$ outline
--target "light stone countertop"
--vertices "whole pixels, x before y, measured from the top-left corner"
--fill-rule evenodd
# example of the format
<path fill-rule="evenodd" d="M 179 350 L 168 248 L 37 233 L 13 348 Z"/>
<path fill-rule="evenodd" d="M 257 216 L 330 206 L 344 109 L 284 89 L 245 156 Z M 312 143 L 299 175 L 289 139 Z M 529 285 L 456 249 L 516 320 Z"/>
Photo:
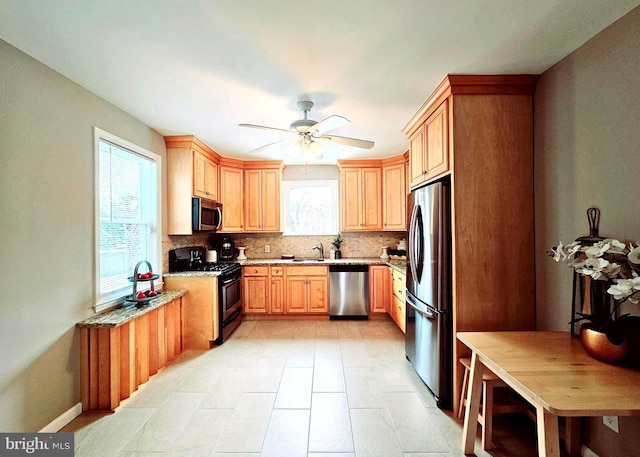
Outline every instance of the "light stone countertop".
<path fill-rule="evenodd" d="M 104 327 L 115 328 L 147 313 L 152 310 L 164 305 L 188 293 L 188 290 L 161 290 L 162 294 L 156 299 L 150 300 L 148 304 L 126 309 L 122 308 L 111 309 L 80 322 L 75 325 L 78 327 Z"/>
<path fill-rule="evenodd" d="M 262 265 L 384 265 L 392 267 L 400 272 L 405 273 L 406 269 L 406 259 L 391 259 L 369 258 L 359 258 L 325 259 L 321 261 L 316 260 L 313 258 L 306 258 L 293 260 L 285 259 L 258 259 L 236 260 L 241 266 Z"/>

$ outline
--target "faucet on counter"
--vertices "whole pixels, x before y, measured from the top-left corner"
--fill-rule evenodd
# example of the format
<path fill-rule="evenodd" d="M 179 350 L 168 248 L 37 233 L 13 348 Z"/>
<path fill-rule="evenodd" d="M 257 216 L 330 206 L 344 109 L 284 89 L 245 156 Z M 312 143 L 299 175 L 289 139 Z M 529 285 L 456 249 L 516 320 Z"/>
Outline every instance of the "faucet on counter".
<path fill-rule="evenodd" d="M 319 251 L 319 255 L 322 260 L 324 257 L 324 251 L 322 243 L 318 243 L 318 245 L 312 247 L 312 249 L 316 249 Z"/>

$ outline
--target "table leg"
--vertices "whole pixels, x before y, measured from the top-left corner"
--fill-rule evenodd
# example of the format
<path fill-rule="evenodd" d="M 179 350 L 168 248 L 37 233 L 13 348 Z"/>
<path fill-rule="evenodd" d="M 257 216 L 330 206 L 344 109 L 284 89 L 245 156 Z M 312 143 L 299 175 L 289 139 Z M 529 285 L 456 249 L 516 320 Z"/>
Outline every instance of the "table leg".
<path fill-rule="evenodd" d="M 464 421 L 462 449 L 465 454 L 472 454 L 474 451 L 475 438 L 477 430 L 477 420 L 479 412 L 484 367 L 479 360 L 476 352 L 473 352 L 471 360 L 470 372 Z"/>
<path fill-rule="evenodd" d="M 558 417 L 545 409 L 541 406 L 536 406 L 537 422 L 538 452 L 539 457 L 560 457 L 559 440 L 559 436 Z"/>
<path fill-rule="evenodd" d="M 581 447 L 581 417 L 566 417 L 565 432 L 565 448 L 568 453 L 572 455 L 580 455 Z"/>

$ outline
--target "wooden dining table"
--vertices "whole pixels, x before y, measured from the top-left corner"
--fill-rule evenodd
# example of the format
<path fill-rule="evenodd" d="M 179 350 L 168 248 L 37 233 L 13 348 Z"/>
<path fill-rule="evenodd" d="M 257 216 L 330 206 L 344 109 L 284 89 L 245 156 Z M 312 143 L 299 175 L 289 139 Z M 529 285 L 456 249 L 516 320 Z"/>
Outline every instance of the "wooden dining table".
<path fill-rule="evenodd" d="M 485 368 L 490 370 L 534 407 L 536 411 L 538 455 L 542 457 L 560 457 L 559 436 L 559 417 L 567 417 L 565 443 L 569 454 L 580 453 L 580 417 L 640 415 L 640 370 L 601 362 L 587 355 L 579 341 L 567 332 L 541 331 L 508 332 L 459 332 L 456 337 L 472 351 L 471 367 L 464 421 L 462 449 L 465 454 L 473 454 L 477 427 L 477 420 L 481 399 L 482 375 Z"/>

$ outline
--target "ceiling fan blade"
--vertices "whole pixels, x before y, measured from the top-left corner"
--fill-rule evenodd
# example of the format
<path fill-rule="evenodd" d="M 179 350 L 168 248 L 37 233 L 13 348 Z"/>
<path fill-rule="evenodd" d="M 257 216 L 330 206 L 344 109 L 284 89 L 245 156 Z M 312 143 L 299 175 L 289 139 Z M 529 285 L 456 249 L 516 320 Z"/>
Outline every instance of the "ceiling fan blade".
<path fill-rule="evenodd" d="M 332 115 L 323 120 L 316 123 L 312 128 L 317 131 L 318 135 L 328 131 L 339 127 L 348 124 L 350 121 L 344 117 L 336 115 Z"/>
<path fill-rule="evenodd" d="M 249 151 L 249 153 L 256 153 L 261 152 L 267 149 L 280 145 L 290 144 L 293 141 L 290 139 L 285 139 L 287 140 L 282 140 L 272 143 L 266 145 Z"/>
<path fill-rule="evenodd" d="M 292 133 L 296 134 L 298 133 L 293 131 L 277 128 L 264 126 L 251 124 L 239 124 L 240 127 L 245 127 L 259 129 L 276 131 L 288 133 Z"/>
<path fill-rule="evenodd" d="M 335 144 L 349 146 L 366 149 L 371 149 L 376 144 L 372 141 L 351 138 L 332 135 L 323 135 L 317 138 Z"/>

